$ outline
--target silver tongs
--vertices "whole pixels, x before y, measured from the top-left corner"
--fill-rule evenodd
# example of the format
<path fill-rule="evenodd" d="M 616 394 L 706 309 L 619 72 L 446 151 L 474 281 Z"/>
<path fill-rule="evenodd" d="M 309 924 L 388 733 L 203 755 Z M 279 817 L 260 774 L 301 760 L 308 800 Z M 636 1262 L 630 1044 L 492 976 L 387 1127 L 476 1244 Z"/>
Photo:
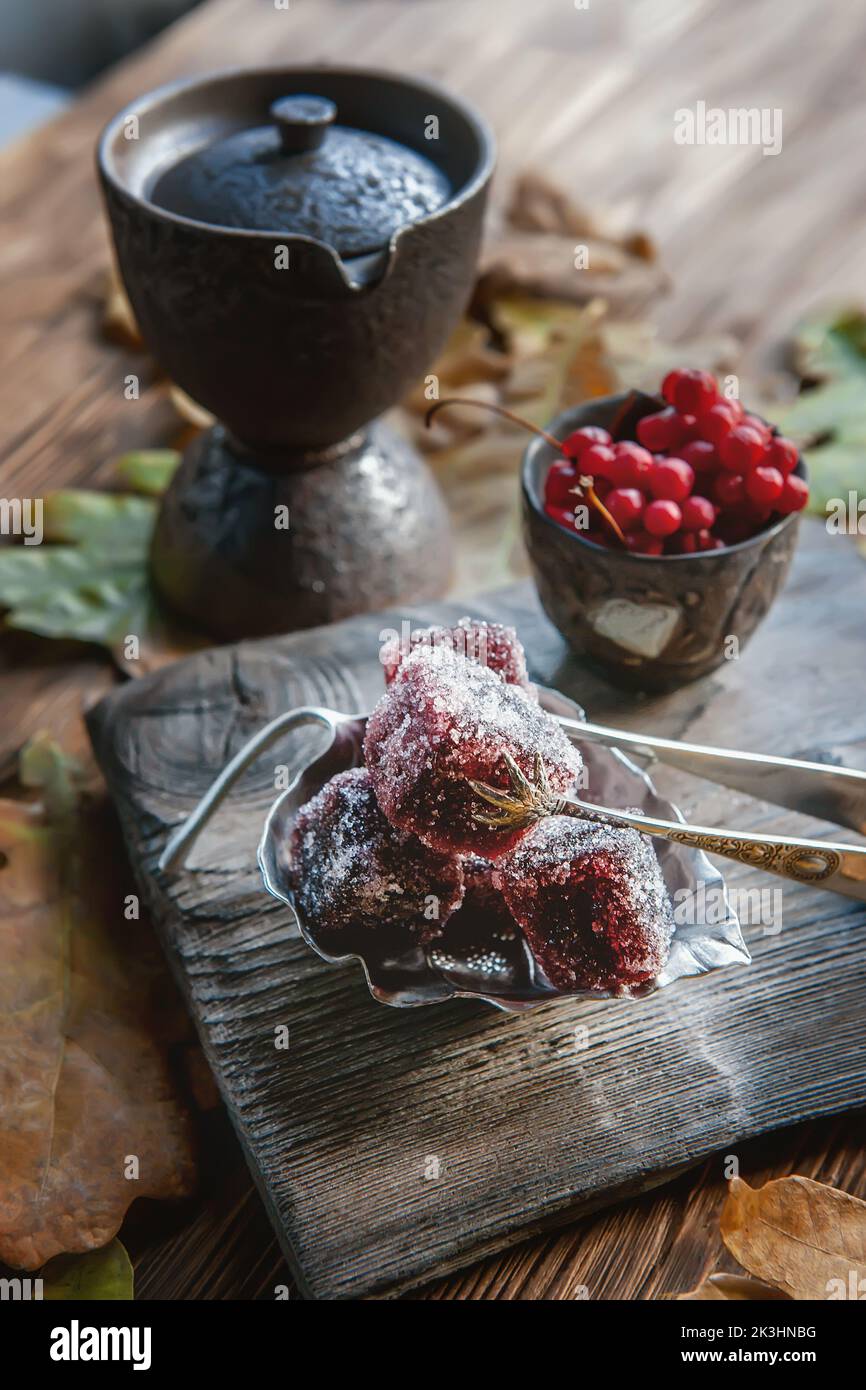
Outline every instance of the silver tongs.
<path fill-rule="evenodd" d="M 532 778 L 526 778 L 506 753 L 512 783 L 508 791 L 473 781 L 476 792 L 491 808 L 489 816 L 480 811 L 477 819 L 496 825 L 527 824 L 549 814 L 562 814 L 634 828 L 650 835 L 694 847 L 770 872 L 792 881 L 809 884 L 866 901 L 866 846 L 721 829 L 669 821 L 550 793 L 539 758 Z M 839 766 L 720 748 L 646 736 L 553 714 L 573 742 L 589 740 L 627 749 L 767 801 L 864 832 L 866 825 L 866 772 Z M 158 862 L 163 873 L 178 868 L 186 851 L 242 773 L 281 735 L 293 728 L 315 723 L 329 729 L 333 746 L 347 725 L 364 725 L 367 716 L 350 716 L 322 707 L 304 707 L 281 714 L 257 733 L 230 761 L 186 821 L 172 834 Z"/>
<path fill-rule="evenodd" d="M 472 780 L 473 789 L 494 810 L 477 818 L 487 825 L 514 828 L 554 813 L 637 829 L 649 835 L 690 846 L 796 881 L 866 900 L 866 847 L 827 841 L 706 827 L 663 820 L 636 812 L 616 810 L 572 796 L 559 796 L 550 791 L 540 758 L 530 779 L 524 776 L 511 757 L 505 754 L 512 784 L 507 791 Z M 852 828 L 862 834 L 866 828 L 866 771 L 646 736 L 554 714 L 573 743 L 587 740 L 624 748 L 758 798 Z"/>

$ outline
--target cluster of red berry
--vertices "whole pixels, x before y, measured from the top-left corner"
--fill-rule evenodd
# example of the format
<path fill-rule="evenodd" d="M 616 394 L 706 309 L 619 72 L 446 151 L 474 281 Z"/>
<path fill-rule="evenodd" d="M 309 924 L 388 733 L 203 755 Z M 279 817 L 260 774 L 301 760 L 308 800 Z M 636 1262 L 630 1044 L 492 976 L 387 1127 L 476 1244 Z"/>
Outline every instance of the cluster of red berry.
<path fill-rule="evenodd" d="M 582 532 L 588 539 L 614 548 L 623 544 L 630 550 L 645 555 L 686 554 L 723 548 L 752 536 L 776 517 L 803 509 L 808 500 L 808 484 L 793 472 L 799 459 L 796 444 L 774 433 L 764 421 L 745 412 L 739 401 L 721 398 L 715 379 L 704 370 L 676 369 L 666 376 L 661 389 L 667 407 L 638 421 L 635 440 L 614 440 L 606 430 L 595 427 L 578 429 L 562 442 L 563 457 L 552 464 L 546 479 L 544 500 L 547 516 L 574 530 L 576 505 L 584 499 L 580 478 L 592 477 L 592 491 L 603 506 L 590 514 L 591 526 Z"/>

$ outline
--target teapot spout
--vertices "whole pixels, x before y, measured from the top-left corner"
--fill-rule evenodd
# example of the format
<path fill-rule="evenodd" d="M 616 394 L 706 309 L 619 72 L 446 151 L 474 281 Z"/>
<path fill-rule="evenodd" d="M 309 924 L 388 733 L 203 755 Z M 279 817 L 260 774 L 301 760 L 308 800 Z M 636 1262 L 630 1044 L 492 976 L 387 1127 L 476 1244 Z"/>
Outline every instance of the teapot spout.
<path fill-rule="evenodd" d="M 356 291 L 373 287 L 381 281 L 387 273 L 393 252 L 387 248 L 340 262 L 344 278 L 351 289 Z"/>
<path fill-rule="evenodd" d="M 315 239 L 296 236 L 287 238 L 282 245 L 284 252 L 284 269 L 302 276 L 312 298 L 323 296 L 329 299 L 348 297 L 376 287 L 387 275 L 396 249 L 395 244 L 361 255 L 343 258 L 335 248 Z M 275 264 L 279 264 L 278 258 L 280 247 L 278 242 L 275 246 Z"/>

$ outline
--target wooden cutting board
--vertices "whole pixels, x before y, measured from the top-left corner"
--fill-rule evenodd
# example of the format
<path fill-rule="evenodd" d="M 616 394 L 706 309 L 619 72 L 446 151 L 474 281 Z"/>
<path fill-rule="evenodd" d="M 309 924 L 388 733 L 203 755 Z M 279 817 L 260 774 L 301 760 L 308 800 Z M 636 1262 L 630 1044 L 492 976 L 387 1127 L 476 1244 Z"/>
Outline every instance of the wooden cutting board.
<path fill-rule="evenodd" d="M 328 629 L 208 651 L 120 689 L 90 713 L 91 737 L 119 810 L 134 867 L 288 1260 L 306 1296 L 325 1298 L 391 1293 L 625 1195 L 646 1189 L 715 1150 L 735 1154 L 738 1142 L 768 1129 L 866 1104 L 866 1056 L 861 1042 L 866 1003 L 866 905 L 796 885 L 781 888 L 782 929 L 745 928 L 754 963 L 679 983 L 643 1001 L 566 1002 L 511 1016 L 465 1000 L 412 1010 L 392 1010 L 371 1000 L 358 965 L 327 966 L 298 939 L 288 912 L 262 894 L 253 855 L 279 763 L 292 768 L 315 747 L 319 733 L 297 735 L 254 767 L 195 847 L 182 874 L 164 879 L 154 866 L 170 829 L 184 817 L 232 753 L 279 709 L 316 702 L 354 711 L 369 708 L 382 687 L 378 637 L 384 628 L 472 613 L 515 622 L 527 646 L 533 675 L 579 700 L 595 719 L 669 735 L 866 766 L 866 710 L 863 703 L 866 567 L 851 543 L 807 523 L 789 587 L 746 654 L 717 675 L 674 695 L 637 701 L 581 669 L 541 613 L 528 583 L 482 601 L 355 619 Z M 655 781 L 696 821 L 813 834 L 826 827 L 658 767 Z M 780 881 L 726 864 L 729 885 L 780 890 Z M 274 1045 L 287 1027 L 289 1048 Z"/>

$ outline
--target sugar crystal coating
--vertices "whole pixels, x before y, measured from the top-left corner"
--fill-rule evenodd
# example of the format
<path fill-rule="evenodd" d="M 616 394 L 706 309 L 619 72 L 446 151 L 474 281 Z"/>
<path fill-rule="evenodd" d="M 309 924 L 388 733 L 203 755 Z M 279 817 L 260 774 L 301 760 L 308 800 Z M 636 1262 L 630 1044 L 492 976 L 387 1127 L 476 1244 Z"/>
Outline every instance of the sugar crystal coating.
<path fill-rule="evenodd" d="M 555 721 L 520 687 L 504 684 L 498 676 L 446 648 L 419 646 L 403 660 L 395 677 L 368 720 L 364 754 L 380 806 L 391 823 L 414 834 L 434 849 L 495 858 L 517 842 L 524 830 L 487 828 L 476 816 L 490 814 L 492 808 L 470 787 L 470 778 L 507 791 L 511 783 L 504 753 L 509 753 L 525 776 L 532 777 L 537 754 L 542 762 L 552 791 L 565 794 L 580 774 L 583 760 Z"/>
<path fill-rule="evenodd" d="M 600 990 L 626 996 L 655 977 L 666 963 L 673 927 L 672 909 L 651 840 L 631 828 L 617 828 L 555 815 L 539 822 L 497 866 L 496 879 L 515 918 L 522 926 L 533 954 L 552 983 L 562 991 Z"/>
<path fill-rule="evenodd" d="M 528 677 L 524 648 L 513 627 L 467 617 L 460 619 L 454 627 L 434 626 L 424 629 L 416 629 L 411 632 L 408 646 L 397 637 L 393 637 L 383 648 L 381 656 L 386 683 L 392 682 L 404 658 L 419 646 L 446 647 L 499 675 L 504 682 L 520 686 L 534 695 L 535 691 Z"/>
<path fill-rule="evenodd" d="M 310 932 L 332 932 L 348 927 L 407 926 L 424 942 L 434 938 L 463 898 L 463 872 L 458 858 L 431 850 L 411 834 L 392 828 L 379 808 L 366 768 L 355 768 L 334 776 L 296 815 L 289 844 L 289 877 L 298 908 Z"/>

